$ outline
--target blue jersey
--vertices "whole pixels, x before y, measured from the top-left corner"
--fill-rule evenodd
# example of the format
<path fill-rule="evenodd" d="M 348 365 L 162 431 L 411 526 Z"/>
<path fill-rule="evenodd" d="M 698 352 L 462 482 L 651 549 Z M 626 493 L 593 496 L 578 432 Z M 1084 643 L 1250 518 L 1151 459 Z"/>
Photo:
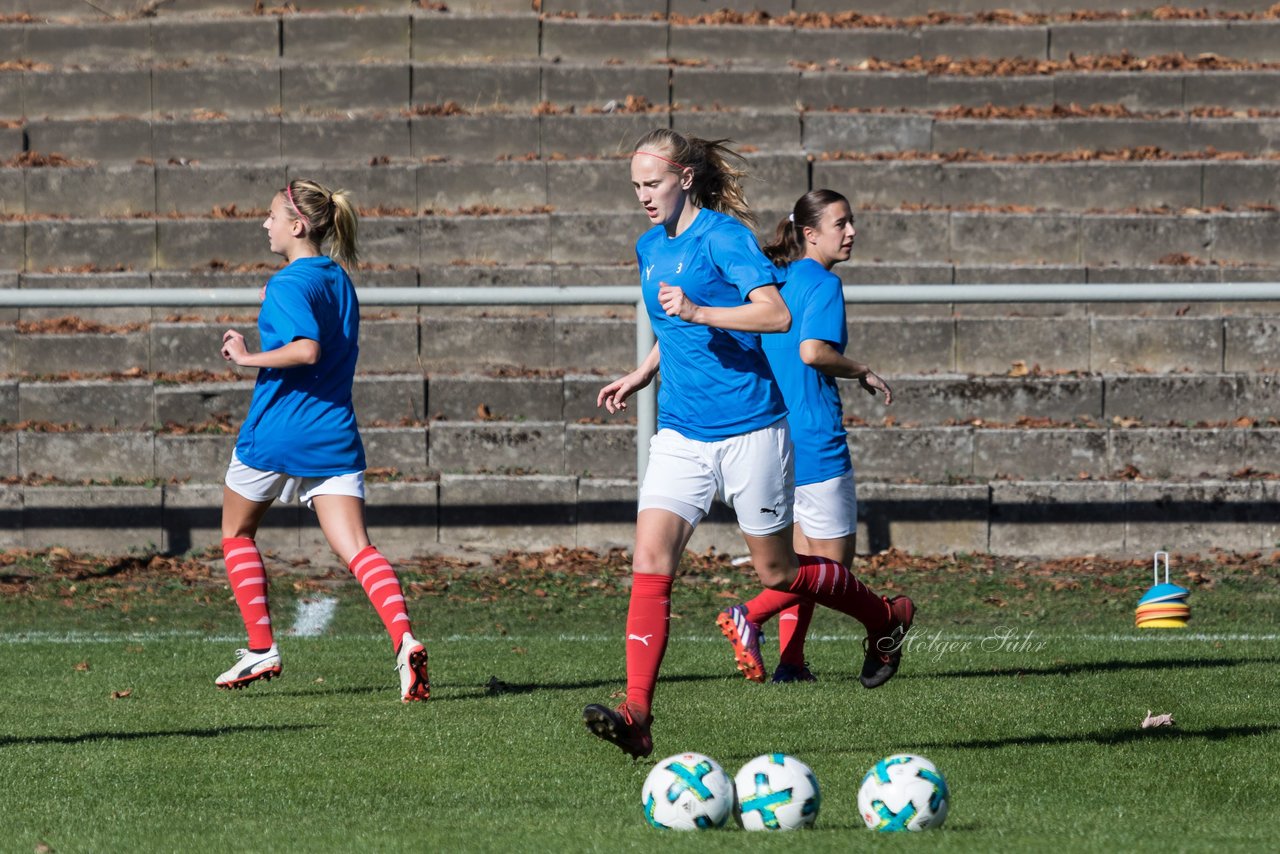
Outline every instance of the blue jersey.
<path fill-rule="evenodd" d="M 796 486 L 822 482 L 844 474 L 852 469 L 836 380 L 801 361 L 799 350 L 802 341 L 811 339 L 828 342 L 843 355 L 847 345 L 846 315 L 842 284 L 838 277 L 807 257 L 787 266 L 781 293 L 791 312 L 792 324 L 789 332 L 762 336 L 764 349 L 787 406 L 790 430 L 795 448 Z"/>
<path fill-rule="evenodd" d="M 674 239 L 667 236 L 664 226 L 656 226 L 641 236 L 636 245 L 643 297 L 659 344 L 661 384 L 658 399 L 658 429 L 668 428 L 697 441 L 715 441 L 750 432 L 775 422 L 787 414 L 782 397 L 771 374 L 757 334 L 713 328 L 666 315 L 658 299 L 660 282 L 680 287 L 693 304 L 726 308 L 743 305 L 754 288 L 776 283 L 779 273 L 760 250 L 752 233 L 734 217 L 702 208 L 688 228 Z"/>
<path fill-rule="evenodd" d="M 352 385 L 358 354 L 359 309 L 354 286 L 342 267 L 326 256 L 297 258 L 270 278 L 258 319 L 262 351 L 274 350 L 300 339 L 312 339 L 321 347 L 317 364 L 282 368 L 259 368 L 251 404 L 237 440 L 236 455 L 249 467 L 307 477 L 325 477 L 362 471 L 367 467 L 352 403 Z"/>

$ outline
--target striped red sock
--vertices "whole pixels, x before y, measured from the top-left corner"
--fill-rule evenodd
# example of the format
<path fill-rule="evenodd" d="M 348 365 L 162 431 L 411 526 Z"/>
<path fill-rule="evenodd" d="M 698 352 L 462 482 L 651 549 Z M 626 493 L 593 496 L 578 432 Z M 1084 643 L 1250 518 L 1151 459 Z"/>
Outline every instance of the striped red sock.
<path fill-rule="evenodd" d="M 263 560 L 253 538 L 233 537 L 222 539 L 222 546 L 228 581 L 232 589 L 248 635 L 249 649 L 262 650 L 272 647 L 273 639 L 268 601 L 268 589 Z"/>
<path fill-rule="evenodd" d="M 789 591 L 777 590 L 765 588 L 757 596 L 745 603 L 748 619 L 759 625 L 787 609 L 805 601 L 805 597 Z"/>
<path fill-rule="evenodd" d="M 405 599 L 397 576 L 391 565 L 375 547 L 371 545 L 358 552 L 352 559 L 349 567 L 369 598 L 389 635 L 397 652 L 403 634 L 412 632 Z"/>
<path fill-rule="evenodd" d="M 798 555 L 800 566 L 790 589 L 794 592 L 810 598 L 815 602 L 853 617 L 863 624 L 870 632 L 877 632 L 886 625 L 890 617 L 889 607 L 884 598 L 876 594 L 849 572 L 847 568 L 838 562 L 824 558 L 806 555 Z"/>
<path fill-rule="evenodd" d="M 779 648 L 779 663 L 801 667 L 805 665 L 804 646 L 808 629 L 814 610 L 813 602 L 804 601 L 788 608 L 779 615 L 777 629 Z"/>
<path fill-rule="evenodd" d="M 657 677 L 669 638 L 670 599 L 673 577 L 657 574 L 634 572 L 626 628 L 627 633 L 626 652 L 627 684 L 626 702 L 629 707 L 644 714 L 650 714 Z"/>

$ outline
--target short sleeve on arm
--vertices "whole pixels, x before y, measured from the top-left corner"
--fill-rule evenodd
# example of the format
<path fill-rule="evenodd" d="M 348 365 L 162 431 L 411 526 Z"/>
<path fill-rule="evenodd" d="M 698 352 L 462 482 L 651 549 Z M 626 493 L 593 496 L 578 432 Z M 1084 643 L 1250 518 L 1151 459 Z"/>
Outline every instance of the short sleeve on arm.
<path fill-rule="evenodd" d="M 272 325 L 284 345 L 301 338 L 320 341 L 321 332 L 315 310 L 309 299 L 310 289 L 305 283 L 296 281 L 277 282 L 275 287 L 268 286 L 264 307 L 271 311 Z"/>
<path fill-rule="evenodd" d="M 842 284 L 837 277 L 830 276 L 816 283 L 810 294 L 800 321 L 799 340 L 822 340 L 839 347 L 844 339 L 846 319 Z"/>
<path fill-rule="evenodd" d="M 781 278 L 778 271 L 758 247 L 754 235 L 742 225 L 734 227 L 717 229 L 708 236 L 708 251 L 713 262 L 722 274 L 725 280 L 737 287 L 744 302 L 751 291 L 761 286 L 778 283 Z"/>

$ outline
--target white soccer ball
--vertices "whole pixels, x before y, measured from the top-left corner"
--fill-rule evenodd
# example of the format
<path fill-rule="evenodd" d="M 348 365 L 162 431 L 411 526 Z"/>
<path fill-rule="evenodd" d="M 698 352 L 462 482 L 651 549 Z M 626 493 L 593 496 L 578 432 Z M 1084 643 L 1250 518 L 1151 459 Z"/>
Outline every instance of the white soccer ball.
<path fill-rule="evenodd" d="M 691 752 L 668 757 L 658 762 L 648 775 L 642 788 L 642 802 L 646 819 L 652 826 L 666 829 L 689 830 L 714 829 L 724 825 L 733 809 L 734 794 L 732 782 L 721 766 L 712 759 L 702 754 Z"/>
<path fill-rule="evenodd" d="M 949 805 L 949 787 L 935 765 L 923 757 L 907 754 L 897 754 L 881 760 L 866 774 L 857 796 L 859 810 L 869 829 L 882 832 L 918 831 L 942 826 L 947 814 Z"/>
<path fill-rule="evenodd" d="M 779 752 L 756 757 L 743 766 L 734 778 L 739 822 L 745 830 L 792 830 L 811 827 L 817 819 L 821 802 L 821 795 L 816 777 L 807 765 L 794 757 Z"/>

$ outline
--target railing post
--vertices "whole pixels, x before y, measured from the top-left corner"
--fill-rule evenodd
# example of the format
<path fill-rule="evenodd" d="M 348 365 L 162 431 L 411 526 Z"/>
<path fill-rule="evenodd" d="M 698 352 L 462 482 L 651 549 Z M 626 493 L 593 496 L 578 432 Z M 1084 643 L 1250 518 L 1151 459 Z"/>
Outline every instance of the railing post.
<path fill-rule="evenodd" d="M 647 466 L 649 444 L 656 431 L 657 410 L 656 399 L 656 389 L 658 380 L 656 379 L 636 395 L 636 457 L 637 487 L 642 484 Z M 655 343 L 655 338 L 644 301 L 640 299 L 636 304 L 635 312 L 636 364 L 640 365 L 647 359 Z"/>

